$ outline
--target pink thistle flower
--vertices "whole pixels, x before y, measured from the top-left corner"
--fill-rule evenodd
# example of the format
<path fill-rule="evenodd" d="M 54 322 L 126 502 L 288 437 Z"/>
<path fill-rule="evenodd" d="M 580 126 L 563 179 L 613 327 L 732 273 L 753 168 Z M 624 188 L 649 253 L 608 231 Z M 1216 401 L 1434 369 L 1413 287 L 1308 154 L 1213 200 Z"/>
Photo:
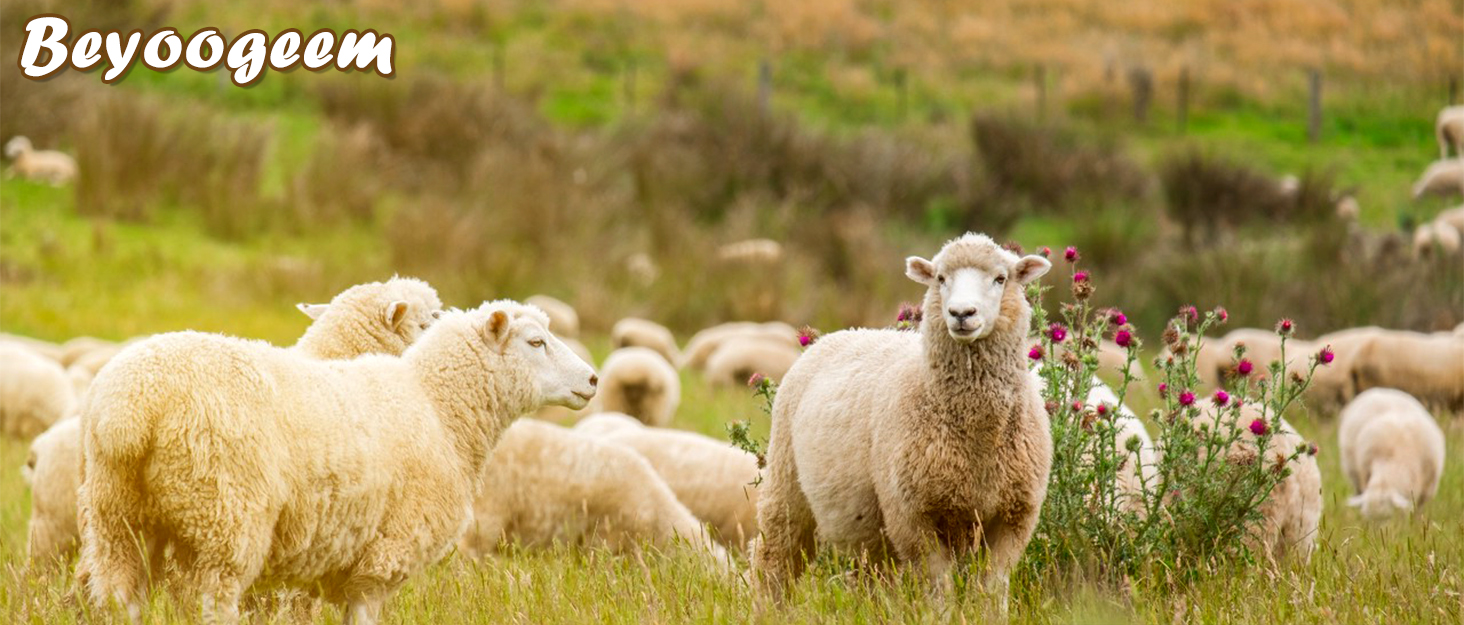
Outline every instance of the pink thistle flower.
<path fill-rule="evenodd" d="M 1307 450 L 1308 455 L 1315 456 L 1319 453 L 1319 446 L 1315 443 L 1310 443 Z"/>
<path fill-rule="evenodd" d="M 1322 348 L 1318 355 L 1319 362 L 1323 365 L 1327 365 L 1333 362 L 1335 355 L 1330 345 L 1327 345 Z"/>
<path fill-rule="evenodd" d="M 749 379 L 747 383 L 749 387 L 755 388 L 758 387 L 767 379 L 765 375 L 761 373 L 754 373 Z"/>
<path fill-rule="evenodd" d="M 1051 248 L 1047 246 L 1042 246 L 1037 252 L 1041 257 L 1046 258 L 1050 256 L 1052 252 Z"/>
<path fill-rule="evenodd" d="M 1080 256 L 1075 246 L 1068 246 L 1064 253 L 1064 258 L 1070 263 L 1076 262 Z"/>
<path fill-rule="evenodd" d="M 1075 283 L 1079 283 L 1087 281 L 1090 275 L 1085 271 L 1077 271 L 1073 276 L 1073 280 Z"/>
<path fill-rule="evenodd" d="M 1043 359 L 1044 353 L 1040 345 L 1034 345 L 1028 353 L 1029 359 L 1036 361 Z"/>
<path fill-rule="evenodd" d="M 1230 395 L 1223 390 L 1217 390 L 1212 398 L 1215 405 L 1223 407 L 1229 403 Z"/>
<path fill-rule="evenodd" d="M 1241 359 L 1236 367 L 1236 370 L 1240 375 L 1247 376 L 1251 374 L 1254 368 L 1252 362 L 1246 359 Z"/>
<path fill-rule="evenodd" d="M 1168 387 L 1167 383 L 1160 383 L 1157 388 L 1158 394 L 1162 397 L 1167 396 Z"/>
<path fill-rule="evenodd" d="M 1067 335 L 1067 331 L 1065 327 L 1060 324 L 1054 323 L 1050 325 L 1048 330 L 1049 336 L 1053 342 L 1060 343 L 1064 341 Z"/>
<path fill-rule="evenodd" d="M 1131 333 L 1127 330 L 1120 330 L 1114 334 L 1114 340 L 1117 345 L 1124 348 L 1130 347 L 1133 343 L 1133 338 Z"/>
<path fill-rule="evenodd" d="M 1082 401 L 1074 401 L 1071 407 L 1074 412 L 1080 412 L 1084 409 L 1084 405 Z"/>
<path fill-rule="evenodd" d="M 1116 326 L 1122 326 L 1127 324 L 1128 320 L 1126 316 L 1122 311 L 1114 310 L 1110 318 L 1111 323 Z"/>
<path fill-rule="evenodd" d="M 1258 418 L 1250 422 L 1249 429 L 1255 436 L 1263 436 L 1268 432 L 1269 428 L 1267 423 L 1263 419 Z"/>
<path fill-rule="evenodd" d="M 1217 316 L 1218 320 L 1222 323 L 1228 322 L 1228 311 L 1223 307 L 1218 307 L 1213 310 Z"/>
<path fill-rule="evenodd" d="M 1179 403 L 1183 406 L 1190 406 L 1194 404 L 1195 400 L 1195 396 L 1193 392 L 1186 390 L 1179 395 Z"/>
<path fill-rule="evenodd" d="M 1290 336 L 1294 331 L 1294 322 L 1289 318 L 1283 318 L 1276 324 L 1276 332 L 1281 335 L 1286 336 Z"/>
<path fill-rule="evenodd" d="M 1096 408 L 1098 415 L 1104 415 L 1108 412 L 1108 408 L 1107 404 L 1100 403 Z"/>
<path fill-rule="evenodd" d="M 1196 323 L 1199 319 L 1199 314 L 1196 307 L 1192 305 L 1187 305 L 1179 309 L 1179 313 L 1186 318 L 1187 321 L 1191 323 Z"/>
<path fill-rule="evenodd" d="M 805 348 L 811 345 L 817 341 L 819 337 L 819 332 L 811 327 L 809 326 L 804 326 L 799 332 L 798 339 L 800 346 Z"/>

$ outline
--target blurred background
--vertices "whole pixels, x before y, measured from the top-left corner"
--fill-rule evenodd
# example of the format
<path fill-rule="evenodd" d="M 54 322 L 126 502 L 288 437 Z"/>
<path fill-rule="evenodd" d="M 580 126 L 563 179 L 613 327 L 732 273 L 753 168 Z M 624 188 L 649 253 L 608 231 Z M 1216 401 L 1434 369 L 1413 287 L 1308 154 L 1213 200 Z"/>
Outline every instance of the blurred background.
<path fill-rule="evenodd" d="M 1464 261 L 1456 250 L 1414 242 L 1415 229 L 1461 201 L 1459 192 L 1414 199 L 1412 184 L 1439 155 L 1433 120 L 1464 88 L 1464 7 L 1456 0 L 1131 0 L 996 0 L 965 2 L 682 0 L 220 2 L 7 0 L 0 8 L 0 53 L 18 57 L 23 21 L 38 13 L 63 13 L 74 31 L 220 27 L 228 38 L 246 29 L 373 29 L 395 35 L 397 74 L 272 72 L 251 89 L 234 88 L 222 72 L 135 70 L 116 87 L 76 71 L 45 82 L 25 81 L 15 63 L 0 63 L 0 141 L 17 136 L 76 157 L 78 176 L 58 186 L 14 176 L 0 184 L 0 324 L 6 331 L 57 340 L 84 333 L 113 339 L 189 327 L 291 343 L 305 325 L 292 303 L 324 300 L 351 284 L 402 274 L 428 279 L 453 306 L 544 292 L 575 304 L 588 331 L 603 331 L 624 315 L 647 316 L 684 333 L 729 319 L 779 319 L 824 329 L 892 323 L 897 305 L 922 293 L 903 277 L 903 261 L 969 229 L 1032 249 L 1077 245 L 1098 286 L 1097 303 L 1122 306 L 1151 340 L 1180 305 L 1227 306 L 1234 326 L 1268 326 L 1283 315 L 1298 319 L 1303 337 L 1358 324 L 1438 331 L 1464 321 Z"/>

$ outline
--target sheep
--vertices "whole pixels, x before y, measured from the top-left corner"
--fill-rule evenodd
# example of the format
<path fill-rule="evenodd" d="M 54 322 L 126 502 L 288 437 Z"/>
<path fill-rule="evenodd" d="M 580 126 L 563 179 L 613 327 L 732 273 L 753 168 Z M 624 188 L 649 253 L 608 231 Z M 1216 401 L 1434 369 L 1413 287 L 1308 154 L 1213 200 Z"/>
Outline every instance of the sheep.
<path fill-rule="evenodd" d="M 71 412 L 75 405 L 76 399 L 71 379 L 57 362 L 36 353 L 29 348 L 13 343 L 0 343 L 0 434 L 21 439 L 29 439 L 39 434 Z"/>
<path fill-rule="evenodd" d="M 580 334 L 580 320 L 575 308 L 563 301 L 546 295 L 533 295 L 526 299 L 525 303 L 536 306 L 545 312 L 550 318 L 550 330 L 562 339 L 577 339 Z"/>
<path fill-rule="evenodd" d="M 756 520 L 758 465 L 756 456 L 722 441 L 696 433 L 662 428 L 647 427 L 632 417 L 619 413 L 597 413 L 580 420 L 572 429 L 596 439 L 628 446 L 646 458 L 680 501 L 698 518 L 710 524 L 716 537 L 724 544 L 741 548 L 757 531 Z"/>
<path fill-rule="evenodd" d="M 1387 516 L 1396 511 L 1411 511 L 1425 504 L 1436 494 L 1445 459 L 1445 441 L 1441 429 L 1427 410 L 1416 398 L 1395 389 L 1375 388 L 1362 392 L 1342 412 L 1338 435 L 1338 443 L 1342 469 L 1356 494 L 1348 499 L 1348 506 L 1359 508 L 1364 516 L 1372 518 Z"/>
<path fill-rule="evenodd" d="M 1314 550 L 1323 506 L 1320 470 L 1314 454 L 1302 453 L 1288 464 L 1292 473 L 1277 483 L 1258 509 L 1262 520 L 1245 539 L 1249 547 L 1274 561 L 1296 556 L 1303 562 L 1308 562 Z M 1226 455 L 1238 463 L 1255 462 L 1260 437 L 1250 428 L 1252 422 L 1262 417 L 1262 411 L 1252 404 L 1245 404 L 1236 413 L 1234 406 L 1218 408 L 1211 399 L 1203 399 L 1195 403 L 1199 413 L 1190 422 L 1195 427 L 1213 427 L 1221 419 L 1239 430 L 1239 435 Z M 1279 464 L 1307 443 L 1285 419 L 1280 419 L 1280 431 L 1270 433 L 1266 453 L 1272 464 Z"/>
<path fill-rule="evenodd" d="M 1447 222 L 1439 221 L 1431 221 L 1420 225 L 1415 231 L 1413 242 L 1413 254 L 1416 259 L 1436 255 L 1446 258 L 1458 255 L 1461 247 L 1461 237 L 1460 232 Z"/>
<path fill-rule="evenodd" d="M 81 336 L 70 339 L 61 345 L 61 354 L 57 360 L 64 367 L 69 367 L 91 352 L 99 350 L 114 350 L 118 347 L 116 342 L 89 336 Z"/>
<path fill-rule="evenodd" d="M 731 340 L 720 346 L 707 361 L 704 379 L 713 386 L 737 386 L 746 384 L 753 374 L 760 373 L 776 381 L 782 379 L 802 353 L 799 348 L 789 346 L 781 340 L 768 340 L 757 338 L 745 340 Z"/>
<path fill-rule="evenodd" d="M 659 267 L 649 254 L 642 252 L 638 252 L 629 256 L 625 263 L 626 270 L 636 284 L 642 287 L 646 287 L 652 284 L 659 278 L 661 271 Z"/>
<path fill-rule="evenodd" d="M 798 331 L 788 324 L 780 322 L 730 322 L 704 329 L 693 336 L 687 343 L 679 367 L 696 370 L 704 369 L 709 358 L 718 348 L 728 341 L 757 338 L 783 342 L 790 347 L 798 347 Z"/>
<path fill-rule="evenodd" d="M 1459 158 L 1464 158 L 1464 106 L 1455 105 L 1446 107 L 1440 110 L 1436 120 L 1436 135 L 1440 150 L 1440 159 L 1448 159 L 1451 147 Z"/>
<path fill-rule="evenodd" d="M 1223 339 L 1213 339 L 1205 336 L 1201 341 L 1195 355 L 1195 365 L 1197 377 L 1203 387 L 1219 389 L 1222 385 L 1227 368 L 1233 364 L 1232 353 L 1225 350 Z"/>
<path fill-rule="evenodd" d="M 1357 199 L 1351 195 L 1345 195 L 1336 201 L 1334 208 L 1335 213 L 1338 218 L 1346 222 L 1356 222 L 1360 217 L 1360 205 Z"/>
<path fill-rule="evenodd" d="M 1427 195 L 1434 195 L 1447 196 L 1457 193 L 1464 193 L 1464 157 L 1459 158 L 1436 161 L 1428 166 L 1413 187 L 1412 196 L 1415 200 Z"/>
<path fill-rule="evenodd" d="M 1153 441 L 1142 422 L 1128 406 L 1120 402 L 1115 392 L 1095 377 L 1085 402 L 1091 406 L 1106 405 L 1115 411 L 1114 421 L 1118 429 L 1115 439 L 1116 452 L 1123 455 L 1124 459 L 1116 477 L 1116 491 L 1123 498 L 1120 508 L 1141 514 L 1145 511 L 1143 494 L 1146 487 L 1150 489 L 1157 488 L 1158 457 Z M 1127 450 L 1129 440 L 1134 438 L 1139 440 L 1137 449 L 1133 452 Z"/>
<path fill-rule="evenodd" d="M 70 182 L 77 176 L 77 167 L 74 159 L 69 155 L 53 150 L 34 150 L 29 139 L 23 136 L 15 136 L 5 145 L 5 155 L 14 161 L 7 177 L 11 174 L 19 174 L 22 178 L 43 181 L 56 187 Z"/>
<path fill-rule="evenodd" d="M 1464 235 L 1464 205 L 1460 205 L 1440 212 L 1435 216 L 1433 221 L 1445 223 L 1451 226 L 1460 233 Z"/>
<path fill-rule="evenodd" d="M 29 560 L 34 564 L 56 562 L 69 558 L 75 551 L 79 540 L 77 498 L 81 474 L 81 421 L 76 418 L 67 418 L 58 422 L 31 442 L 29 456 L 22 473 L 32 492 L 31 516 L 29 520 L 27 550 Z"/>
<path fill-rule="evenodd" d="M 657 352 L 645 347 L 625 347 L 612 352 L 601 369 L 602 383 L 594 405 L 595 410 L 621 412 L 632 416 L 650 425 L 665 426 L 670 424 L 680 403 L 681 383 L 676 370 Z"/>
<path fill-rule="evenodd" d="M 61 346 L 51 342 L 26 336 L 4 333 L 0 333 L 0 344 L 16 344 L 30 349 L 36 353 L 49 359 L 59 361 L 62 354 Z"/>
<path fill-rule="evenodd" d="M 1454 337 L 1439 337 L 1413 332 L 1389 331 L 1366 342 L 1357 349 L 1351 371 L 1356 394 L 1377 387 L 1397 389 L 1415 397 L 1426 405 L 1436 406 L 1457 413 L 1464 410 L 1464 341 Z"/>
<path fill-rule="evenodd" d="M 538 308 L 499 300 L 472 310 L 445 313 L 400 358 L 371 354 L 343 362 L 318 361 L 261 342 L 193 332 L 162 334 L 126 349 L 96 377 L 82 413 L 85 476 L 79 498 L 83 539 L 77 581 L 95 605 L 124 605 L 135 622 L 139 615 L 145 587 L 144 554 L 156 562 L 169 544 L 181 587 L 200 597 L 206 615 L 237 622 L 239 595 L 257 581 L 313 588 L 327 601 L 344 604 L 348 622 L 376 622 L 383 602 L 412 575 L 442 556 L 464 528 L 470 506 L 484 487 L 484 468 L 499 434 L 513 419 L 547 403 L 582 408 L 593 397 L 597 380 L 589 367 L 547 331 L 548 319 Z"/>
<path fill-rule="evenodd" d="M 353 286 L 334 297 L 329 304 L 297 304 L 298 308 L 314 321 L 293 348 L 305 355 L 322 360 L 349 359 L 365 354 L 400 355 L 441 313 L 442 304 L 435 290 L 425 282 L 412 278 L 394 277 L 385 282 L 374 282 Z"/>
<path fill-rule="evenodd" d="M 760 589 L 780 596 L 790 580 L 800 574 L 817 541 L 854 549 L 882 552 L 891 547 L 900 561 L 916 566 L 937 593 L 949 594 L 953 558 L 978 550 L 988 553 L 982 586 L 996 593 L 1005 612 L 1009 573 L 1029 540 L 1045 497 L 1052 452 L 1049 424 L 1037 386 L 1027 371 L 1024 349 L 1031 313 L 1024 287 L 1052 267 L 1040 256 L 1017 257 L 983 235 L 969 233 L 947 243 L 933 259 L 908 258 L 906 276 L 927 287 L 920 332 L 864 329 L 841 331 L 822 337 L 799 358 L 782 382 L 771 413 L 772 429 L 758 511 L 759 536 L 749 550 Z"/>
<path fill-rule="evenodd" d="M 1098 362 L 1097 373 L 1101 376 L 1110 377 L 1117 382 L 1123 380 L 1125 369 L 1133 380 L 1142 381 L 1147 377 L 1139 360 L 1135 359 L 1133 363 L 1128 363 L 1128 351 L 1110 340 L 1105 339 L 1099 341 L 1095 353 Z M 1054 355 L 1061 357 L 1068 349 L 1061 345 L 1053 345 Z M 1029 337 L 1030 348 L 1040 345 L 1040 341 L 1035 337 Z"/>
<path fill-rule="evenodd" d="M 750 239 L 724 245 L 718 248 L 716 254 L 718 260 L 723 262 L 752 264 L 775 265 L 781 262 L 783 258 L 783 248 L 781 244 L 770 239 Z"/>
<path fill-rule="evenodd" d="M 635 346 L 649 348 L 661 355 L 667 362 L 673 364 L 680 361 L 680 353 L 673 334 L 666 327 L 651 321 L 638 318 L 629 317 L 620 320 L 613 327 L 611 333 L 611 343 L 616 349 Z"/>
<path fill-rule="evenodd" d="M 501 545 L 516 544 L 527 547 L 546 547 L 558 543 L 587 543 L 620 551 L 632 551 L 644 542 L 666 547 L 682 540 L 725 570 L 727 563 L 726 552 L 709 538 L 706 528 L 681 502 L 643 456 L 621 445 L 600 441 L 560 426 L 524 418 L 507 427 L 488 461 L 483 490 L 474 503 L 471 522 L 458 541 L 458 548 L 473 558 L 495 553 Z"/>

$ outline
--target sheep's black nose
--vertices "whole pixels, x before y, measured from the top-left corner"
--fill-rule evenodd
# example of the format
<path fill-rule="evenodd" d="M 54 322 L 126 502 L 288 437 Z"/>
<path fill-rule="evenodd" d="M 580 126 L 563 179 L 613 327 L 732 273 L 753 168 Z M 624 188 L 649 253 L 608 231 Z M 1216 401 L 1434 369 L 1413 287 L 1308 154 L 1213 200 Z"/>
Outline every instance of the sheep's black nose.
<path fill-rule="evenodd" d="M 963 320 L 974 315 L 976 311 L 975 307 L 963 308 L 958 309 L 953 307 L 948 309 L 947 313 L 959 320 Z"/>
<path fill-rule="evenodd" d="M 597 375 L 591 374 L 589 382 L 592 387 L 596 387 L 598 383 L 598 379 Z"/>

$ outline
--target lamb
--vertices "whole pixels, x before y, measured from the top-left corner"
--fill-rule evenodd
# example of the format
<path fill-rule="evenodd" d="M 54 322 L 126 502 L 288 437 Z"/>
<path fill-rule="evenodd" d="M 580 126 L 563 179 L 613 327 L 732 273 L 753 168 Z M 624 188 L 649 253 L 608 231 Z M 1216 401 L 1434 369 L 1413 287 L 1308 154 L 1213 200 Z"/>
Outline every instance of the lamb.
<path fill-rule="evenodd" d="M 1355 391 L 1359 393 L 1372 388 L 1393 388 L 1409 394 L 1425 404 L 1456 412 L 1464 411 L 1464 341 L 1454 337 L 1437 337 L 1416 332 L 1391 331 L 1368 341 L 1356 350 L 1352 372 Z"/>
<path fill-rule="evenodd" d="M 469 311 L 447 312 L 399 358 L 374 354 L 343 362 L 318 361 L 260 342 L 192 332 L 162 334 L 130 347 L 97 376 L 82 412 L 86 471 L 79 498 L 83 544 L 77 580 L 95 604 L 119 603 L 137 620 L 146 588 L 143 544 L 156 562 L 168 543 L 183 587 L 201 598 L 205 613 L 224 621 L 237 621 L 239 595 L 256 581 L 314 588 L 328 601 L 345 604 L 348 623 L 376 622 L 383 602 L 408 578 L 443 555 L 464 527 L 466 512 L 484 486 L 484 470 L 500 432 L 516 417 L 549 403 L 581 408 L 593 397 L 597 380 L 590 368 L 547 331 L 548 318 L 537 308 L 500 300 Z"/>
<path fill-rule="evenodd" d="M 580 334 L 580 320 L 576 310 L 572 306 L 561 300 L 545 295 L 534 295 L 526 299 L 525 303 L 538 307 L 550 317 L 550 330 L 562 339 L 577 339 Z"/>
<path fill-rule="evenodd" d="M 1440 159 L 1448 159 L 1451 147 L 1458 158 L 1464 158 L 1464 106 L 1455 105 L 1443 108 L 1438 114 L 1436 122 L 1436 135 L 1440 150 Z"/>
<path fill-rule="evenodd" d="M 1295 556 L 1305 562 L 1309 561 L 1315 546 L 1323 505 L 1320 470 L 1314 455 L 1303 453 L 1287 465 L 1293 472 L 1275 486 L 1267 498 L 1259 507 L 1262 520 L 1247 539 L 1252 549 L 1275 561 Z M 1241 432 L 1228 453 L 1229 457 L 1241 462 L 1255 462 L 1259 438 L 1250 427 L 1252 422 L 1262 417 L 1262 413 L 1255 405 L 1245 404 L 1236 415 L 1233 407 L 1218 409 L 1210 399 L 1203 399 L 1195 403 L 1200 412 L 1191 422 L 1195 427 L 1212 426 L 1221 418 Z M 1271 464 L 1279 464 L 1307 442 L 1282 418 L 1280 431 L 1270 433 L 1266 453 Z"/>
<path fill-rule="evenodd" d="M 996 592 L 1005 608 L 1009 574 L 1030 539 L 1046 494 L 1052 451 L 1049 423 L 1037 387 L 1027 371 L 1024 348 L 1032 310 L 1024 298 L 1025 285 L 1042 276 L 1052 265 L 1040 256 L 1017 257 L 983 235 L 968 234 L 948 242 L 932 260 L 909 257 L 906 276 L 927 287 L 920 331 L 856 329 L 825 335 L 802 355 L 782 382 L 771 413 L 772 429 L 758 511 L 760 534 L 751 547 L 753 568 L 762 591 L 780 594 L 800 574 L 818 541 L 852 549 L 884 552 L 889 546 L 902 562 L 915 566 L 938 592 L 949 593 L 953 559 L 980 550 L 988 554 L 982 585 Z"/>
<path fill-rule="evenodd" d="M 757 323 L 753 322 L 730 322 L 704 329 L 691 337 L 685 347 L 679 367 L 697 370 L 704 369 L 709 358 L 719 347 L 730 341 L 758 338 L 775 341 L 780 341 L 791 347 L 798 347 L 798 331 L 788 324 L 780 322 Z"/>
<path fill-rule="evenodd" d="M 645 347 L 625 347 L 611 353 L 601 370 L 603 381 L 594 404 L 596 410 L 620 412 L 630 415 L 650 425 L 665 426 L 670 424 L 680 403 L 681 383 L 676 370 L 657 352 Z"/>
<path fill-rule="evenodd" d="M 652 349 L 663 357 L 667 363 L 676 363 L 680 361 L 680 353 L 673 335 L 669 329 L 649 320 L 631 317 L 619 320 L 612 328 L 611 337 L 612 344 L 616 349 L 635 346 Z"/>
<path fill-rule="evenodd" d="M 1412 196 L 1415 200 L 1427 195 L 1449 196 L 1458 193 L 1464 193 L 1464 157 L 1436 161 L 1428 166 L 1413 187 Z"/>
<path fill-rule="evenodd" d="M 1445 459 L 1445 440 L 1441 429 L 1422 404 L 1412 396 L 1394 389 L 1375 388 L 1363 392 L 1342 411 L 1338 437 L 1341 465 L 1356 494 L 1348 500 L 1348 505 L 1359 508 L 1363 515 L 1372 518 L 1387 516 L 1397 511 L 1410 511 L 1425 504 L 1436 494 Z"/>
<path fill-rule="evenodd" d="M 79 541 L 77 497 L 81 473 L 81 421 L 76 418 L 67 418 L 58 422 L 32 441 L 28 460 L 21 473 L 32 490 L 32 503 L 27 546 L 28 558 L 34 564 L 57 562 L 69 558 L 75 552 Z"/>
<path fill-rule="evenodd" d="M 39 434 L 71 412 L 75 405 L 76 399 L 70 378 L 58 363 L 18 344 L 12 343 L 0 343 L 0 434 L 21 439 L 29 439 Z"/>
<path fill-rule="evenodd" d="M 1435 255 L 1446 258 L 1457 256 L 1461 247 L 1461 233 L 1448 223 L 1440 221 L 1430 221 L 1419 226 L 1415 231 L 1413 242 L 1413 254 L 1416 259 Z"/>
<path fill-rule="evenodd" d="M 628 446 L 646 458 L 680 501 L 698 518 L 710 524 L 717 539 L 723 544 L 740 548 L 757 533 L 756 512 L 758 490 L 754 485 L 759 475 L 756 457 L 723 441 L 692 432 L 648 427 L 628 415 L 617 413 L 598 413 L 582 419 L 573 429 L 595 439 Z"/>
<path fill-rule="evenodd" d="M 472 520 L 458 541 L 459 549 L 474 557 L 495 553 L 501 545 L 514 544 L 529 547 L 546 547 L 556 543 L 587 543 L 622 552 L 636 550 L 643 542 L 665 547 L 683 541 L 709 558 L 720 571 L 727 568 L 727 553 L 710 539 L 700 521 L 681 503 L 644 457 L 621 445 L 600 441 L 563 427 L 525 418 L 507 427 L 489 459 L 484 480 L 486 485 L 474 504 Z"/>
<path fill-rule="evenodd" d="M 74 159 L 69 155 L 53 150 L 34 150 L 29 139 L 23 136 L 15 136 L 5 145 L 5 155 L 14 161 L 10 172 L 27 179 L 44 181 L 54 186 L 60 186 L 73 180 L 77 174 L 77 167 Z"/>
<path fill-rule="evenodd" d="M 745 385 L 753 374 L 759 373 L 776 381 L 782 379 L 802 353 L 799 348 L 790 346 L 780 340 L 768 340 L 758 338 L 727 341 L 716 350 L 707 361 L 705 376 L 706 381 L 714 386 L 736 386 Z"/>

